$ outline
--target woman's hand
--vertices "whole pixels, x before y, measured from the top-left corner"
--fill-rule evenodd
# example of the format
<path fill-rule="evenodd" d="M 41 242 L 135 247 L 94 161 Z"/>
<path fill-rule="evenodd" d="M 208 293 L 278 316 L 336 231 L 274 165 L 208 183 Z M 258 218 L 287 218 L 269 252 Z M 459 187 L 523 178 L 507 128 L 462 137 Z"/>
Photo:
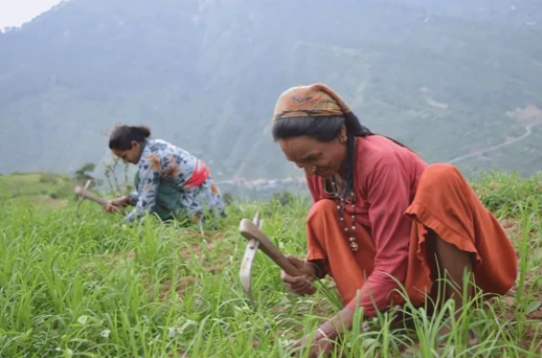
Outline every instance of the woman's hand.
<path fill-rule="evenodd" d="M 311 358 L 315 358 L 323 356 L 325 357 L 330 354 L 333 348 L 334 343 L 331 339 L 327 339 L 324 337 L 320 337 L 318 340 L 316 336 L 313 340 L 312 335 L 307 335 L 302 338 L 294 343 L 292 347 L 293 349 L 298 350 L 305 346 L 310 345 L 310 351 L 308 357 Z"/>
<path fill-rule="evenodd" d="M 325 323 L 317 329 L 314 335 L 307 335 L 302 338 L 294 343 L 292 347 L 293 349 L 298 350 L 306 346 L 310 346 L 309 358 L 316 358 L 322 356 L 326 356 L 330 354 L 332 350 L 335 343 L 335 340 L 338 336 L 337 332 L 331 323 L 332 321 L 336 320 L 337 315 L 329 321 Z"/>
<path fill-rule="evenodd" d="M 109 200 L 106 206 L 104 206 L 104 210 L 109 213 L 117 212 L 123 207 L 127 205 L 128 205 L 128 197 L 120 197 L 122 198 L 112 199 L 114 200 Z"/>
<path fill-rule="evenodd" d="M 301 271 L 302 275 L 296 276 L 291 276 L 281 270 L 281 277 L 282 281 L 286 284 L 289 290 L 293 293 L 301 296 L 314 294 L 316 292 L 316 288 L 311 283 L 316 279 L 315 272 L 315 268 L 312 264 L 305 261 L 289 255 L 287 258 L 290 262 L 293 265 Z"/>
<path fill-rule="evenodd" d="M 327 356 L 333 349 L 336 339 L 346 330 L 351 328 L 354 314 L 354 310 L 347 308 L 345 308 L 336 315 L 331 318 L 319 327 L 314 334 L 305 336 L 293 344 L 292 348 L 298 350 L 302 347 L 310 346 L 309 358 L 316 358 L 323 354 L 323 356 Z"/>
<path fill-rule="evenodd" d="M 311 358 L 325 357 L 329 355 L 333 349 L 334 342 L 330 340 L 323 338 L 325 339 L 321 339 L 313 341 L 308 357 Z M 294 343 L 293 347 L 291 348 L 298 349 L 306 345 L 305 341 L 311 337 L 306 336 Z"/>

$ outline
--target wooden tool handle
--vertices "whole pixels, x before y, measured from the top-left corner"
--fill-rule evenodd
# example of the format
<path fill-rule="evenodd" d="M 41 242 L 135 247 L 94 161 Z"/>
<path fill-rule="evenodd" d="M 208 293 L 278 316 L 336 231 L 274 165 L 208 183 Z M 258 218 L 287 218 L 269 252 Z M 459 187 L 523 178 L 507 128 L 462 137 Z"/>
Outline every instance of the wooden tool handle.
<path fill-rule="evenodd" d="M 99 204 L 103 206 L 109 205 L 108 204 L 108 200 L 103 199 L 94 195 L 88 191 L 78 186 L 74 190 L 75 194 L 82 197 L 86 198 Z"/>
<path fill-rule="evenodd" d="M 254 217 L 252 221 L 256 227 L 258 227 L 259 230 L 261 230 L 263 225 L 263 220 L 261 218 L 261 213 L 259 212 L 257 212 Z"/>
<path fill-rule="evenodd" d="M 258 241 L 260 249 L 280 267 L 288 274 L 292 276 L 297 276 L 302 275 L 301 271 L 290 262 L 282 253 L 266 236 L 254 223 L 247 219 L 243 219 L 240 224 L 239 230 L 242 235 L 249 240 L 253 239 Z"/>

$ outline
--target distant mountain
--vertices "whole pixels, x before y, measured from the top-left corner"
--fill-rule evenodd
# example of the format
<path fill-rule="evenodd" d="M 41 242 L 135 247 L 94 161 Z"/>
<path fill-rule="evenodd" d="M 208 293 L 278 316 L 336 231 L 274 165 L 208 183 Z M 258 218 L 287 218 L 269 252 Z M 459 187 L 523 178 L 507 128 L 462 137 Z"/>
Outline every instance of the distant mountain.
<path fill-rule="evenodd" d="M 436 1 L 432 0 L 395 0 L 406 4 L 412 5 L 425 10 L 428 16 L 442 16 L 455 17 L 468 20 L 481 21 L 524 29 L 537 33 L 541 33 L 542 27 L 542 2 L 534 0 L 443 0 Z"/>
<path fill-rule="evenodd" d="M 39 170 L 73 172 L 86 162 L 102 162 L 107 156 L 107 140 L 101 133 L 118 122 L 151 125 L 154 136 L 168 140 L 207 160 L 219 181 L 239 176 L 246 178 L 280 178 L 301 173 L 285 160 L 269 131 L 273 107 L 280 92 L 293 85 L 323 82 L 336 89 L 353 107 L 363 121 L 375 131 L 395 137 L 419 152 L 428 162 L 457 160 L 457 165 L 467 174 L 486 168 L 517 170 L 526 175 L 542 168 L 542 128 L 535 125 L 542 120 L 536 113 L 542 106 L 542 44 L 539 31 L 542 21 L 529 25 L 509 11 L 493 18 L 484 18 L 475 10 L 488 1 L 372 0 L 293 0 L 227 0 L 217 1 L 175 0 L 72 0 L 55 7 L 19 29 L 0 34 L 0 149 L 3 173 Z M 538 1 L 498 1 L 499 9 L 514 5 L 522 15 L 541 16 Z M 505 144 L 489 152 L 483 150 Z"/>

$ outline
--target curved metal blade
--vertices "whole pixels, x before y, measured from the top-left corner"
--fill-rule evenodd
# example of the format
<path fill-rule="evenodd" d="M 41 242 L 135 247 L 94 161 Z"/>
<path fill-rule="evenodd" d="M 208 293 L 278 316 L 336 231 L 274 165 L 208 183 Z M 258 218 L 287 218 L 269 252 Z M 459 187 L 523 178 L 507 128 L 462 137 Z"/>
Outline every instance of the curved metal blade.
<path fill-rule="evenodd" d="M 241 282 L 244 289 L 247 295 L 253 306 L 255 306 L 255 302 L 251 294 L 251 287 L 250 283 L 252 263 L 258 249 L 259 243 L 257 240 L 252 239 L 247 242 L 245 253 L 241 264 L 240 275 Z M 258 212 L 253 219 L 253 223 L 261 229 L 263 224 L 260 213 Z"/>

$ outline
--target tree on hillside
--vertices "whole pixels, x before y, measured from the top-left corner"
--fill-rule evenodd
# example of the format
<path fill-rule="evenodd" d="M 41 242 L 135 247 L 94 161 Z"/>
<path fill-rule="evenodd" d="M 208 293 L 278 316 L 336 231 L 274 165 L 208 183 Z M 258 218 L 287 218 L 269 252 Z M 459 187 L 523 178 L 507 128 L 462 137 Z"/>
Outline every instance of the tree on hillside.
<path fill-rule="evenodd" d="M 89 173 L 93 172 L 96 166 L 94 163 L 88 162 L 75 172 L 75 180 L 79 182 L 87 182 L 89 179 L 94 186 L 95 183 L 95 178 L 91 175 Z"/>

